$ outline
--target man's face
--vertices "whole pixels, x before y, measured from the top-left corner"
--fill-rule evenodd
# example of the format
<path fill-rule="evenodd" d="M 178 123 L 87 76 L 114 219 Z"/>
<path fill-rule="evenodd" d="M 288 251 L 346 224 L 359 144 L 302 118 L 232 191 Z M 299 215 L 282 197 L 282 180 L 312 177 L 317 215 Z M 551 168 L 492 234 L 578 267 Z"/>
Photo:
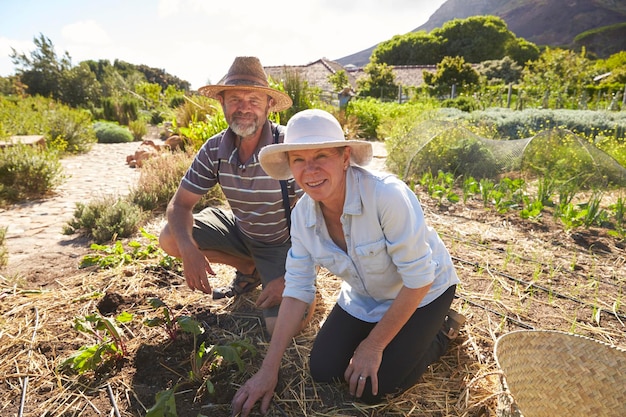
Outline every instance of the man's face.
<path fill-rule="evenodd" d="M 229 90 L 223 92 L 221 102 L 225 118 L 230 127 L 238 136 L 247 137 L 254 135 L 264 124 L 268 116 L 272 99 L 266 94 L 260 92 L 241 90 Z"/>

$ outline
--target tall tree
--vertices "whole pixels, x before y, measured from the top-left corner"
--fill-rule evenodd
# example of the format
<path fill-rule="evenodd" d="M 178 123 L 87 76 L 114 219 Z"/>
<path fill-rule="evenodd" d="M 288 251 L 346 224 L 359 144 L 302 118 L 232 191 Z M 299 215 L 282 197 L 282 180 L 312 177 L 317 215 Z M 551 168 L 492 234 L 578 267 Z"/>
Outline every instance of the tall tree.
<path fill-rule="evenodd" d="M 14 64 L 18 67 L 16 73 L 20 78 L 21 82 L 27 86 L 27 93 L 34 95 L 40 95 L 57 99 L 61 98 L 61 93 L 63 73 L 71 68 L 71 59 L 67 51 L 60 59 L 54 50 L 54 46 L 50 40 L 42 34 L 37 38 L 33 38 L 36 49 L 30 53 L 30 57 L 19 53 L 13 48 L 10 56 Z"/>

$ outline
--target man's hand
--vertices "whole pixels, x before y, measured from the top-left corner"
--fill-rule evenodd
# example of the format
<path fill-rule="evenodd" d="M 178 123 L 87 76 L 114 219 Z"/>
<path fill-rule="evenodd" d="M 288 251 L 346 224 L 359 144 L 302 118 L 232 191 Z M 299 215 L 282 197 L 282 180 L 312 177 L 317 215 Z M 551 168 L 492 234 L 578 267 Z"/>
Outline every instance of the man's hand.
<path fill-rule="evenodd" d="M 282 296 L 285 286 L 285 282 L 284 277 L 280 277 L 269 282 L 262 291 L 257 299 L 256 304 L 257 307 L 263 309 L 267 309 L 280 304 L 282 300 Z"/>
<path fill-rule="evenodd" d="M 209 263 L 202 252 L 198 249 L 194 247 L 185 251 L 182 257 L 185 278 L 188 286 L 191 290 L 199 290 L 207 294 L 211 294 L 212 290 L 207 275 L 215 275 Z"/>

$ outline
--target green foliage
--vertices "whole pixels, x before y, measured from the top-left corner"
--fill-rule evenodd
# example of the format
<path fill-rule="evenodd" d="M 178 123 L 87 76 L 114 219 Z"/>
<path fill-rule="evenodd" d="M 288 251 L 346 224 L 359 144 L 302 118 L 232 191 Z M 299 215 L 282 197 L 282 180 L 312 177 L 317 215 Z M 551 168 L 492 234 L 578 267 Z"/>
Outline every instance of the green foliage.
<path fill-rule="evenodd" d="M 128 127 L 133 137 L 134 141 L 141 141 L 143 137 L 147 134 L 148 130 L 147 124 L 141 120 L 135 120 L 130 122 Z"/>
<path fill-rule="evenodd" d="M 398 86 L 395 82 L 395 75 L 394 75 L 391 67 L 384 63 L 379 63 L 371 62 L 364 67 L 364 71 L 367 76 L 357 79 L 358 94 L 359 96 L 379 98 L 381 101 L 388 100 L 394 100 L 398 95 Z"/>
<path fill-rule="evenodd" d="M 460 56 L 452 57 L 446 55 L 438 65 L 436 73 L 424 72 L 424 81 L 431 89 L 432 93 L 438 96 L 450 96 L 453 86 L 456 90 L 456 94 L 468 94 L 475 90 L 479 81 L 479 76 L 477 71 Z"/>
<path fill-rule="evenodd" d="M 64 234 L 72 234 L 77 232 L 81 232 L 91 237 L 98 243 L 113 241 L 118 238 L 129 237 L 138 231 L 140 224 L 144 221 L 146 214 L 137 206 L 125 200 L 121 199 L 117 200 L 112 197 L 106 197 L 98 200 L 93 200 L 88 203 L 76 203 L 76 208 L 74 212 L 74 218 L 68 222 L 64 230 Z"/>
<path fill-rule="evenodd" d="M 296 71 L 284 71 L 283 76 L 282 85 L 280 84 L 273 83 L 274 86 L 288 94 L 292 98 L 293 104 L 291 107 L 281 112 L 279 120 L 287 121 L 297 112 L 315 107 L 314 106 L 316 98 L 320 93 L 318 89 L 310 87 L 307 81 L 302 79 L 301 75 Z"/>
<path fill-rule="evenodd" d="M 93 337 L 98 341 L 94 344 L 81 347 L 78 351 L 65 360 L 60 366 L 61 370 L 71 370 L 80 374 L 89 371 L 95 370 L 104 363 L 111 361 L 118 361 L 127 356 L 128 353 L 126 348 L 123 331 L 114 322 L 126 323 L 131 321 L 133 317 L 131 313 L 124 312 L 115 317 L 115 321 L 97 314 L 88 315 L 83 318 L 75 318 L 74 325 L 75 330 Z"/>
<path fill-rule="evenodd" d="M 27 87 L 28 94 L 58 99 L 62 98 L 61 86 L 64 72 L 71 68 L 71 59 L 67 51 L 62 58 L 57 57 L 54 46 L 50 40 L 42 34 L 38 35 L 40 36 L 33 39 L 36 49 L 31 52 L 29 57 L 24 54 L 20 54 L 13 48 L 10 56 L 14 65 L 18 66 L 17 73 L 22 81 Z"/>
<path fill-rule="evenodd" d="M 379 43 L 373 51 L 370 60 L 371 62 L 384 63 L 391 65 L 436 65 L 443 57 L 442 51 L 443 47 L 441 38 L 428 34 L 422 30 L 418 32 L 412 32 L 402 35 L 395 35 L 390 40 Z"/>
<path fill-rule="evenodd" d="M 179 332 L 181 330 L 196 336 L 202 333 L 203 329 L 199 322 L 189 316 L 183 315 L 175 315 L 174 313 L 166 303 L 156 297 L 149 300 L 150 306 L 155 310 L 161 312 L 161 316 L 144 320 L 144 324 L 149 327 L 155 327 L 160 326 L 164 328 L 170 340 L 176 340 Z"/>
<path fill-rule="evenodd" d="M 438 204 L 441 205 L 444 197 L 451 203 L 456 203 L 460 200 L 458 195 L 454 190 L 455 177 L 450 173 L 445 173 L 442 171 L 438 171 L 437 177 L 434 177 L 430 171 L 423 174 L 419 182 L 427 191 L 430 196 L 438 200 Z"/>
<path fill-rule="evenodd" d="M 342 89 L 346 87 L 350 87 L 350 81 L 348 76 L 345 70 L 340 70 L 328 76 L 328 81 L 334 86 L 334 91 L 338 92 L 342 90 Z"/>
<path fill-rule="evenodd" d="M 63 178 L 62 166 L 59 161 L 58 152 L 51 150 L 26 145 L 17 144 L 0 149 L 0 205 L 17 202 L 24 199 L 41 198 L 59 185 Z"/>
<path fill-rule="evenodd" d="M 166 264 L 170 263 L 168 258 L 170 258 L 159 246 L 157 237 L 147 232 L 142 228 L 140 231 L 142 235 L 149 243 L 145 245 L 136 240 L 131 240 L 126 244 L 131 251 L 127 251 L 121 241 L 117 240 L 111 245 L 92 244 L 91 249 L 101 253 L 90 254 L 83 257 L 80 264 L 80 268 L 93 266 L 97 266 L 102 269 L 109 269 L 147 259 L 162 258 L 161 264 Z"/>
<path fill-rule="evenodd" d="M 453 99 L 448 99 L 444 100 L 441 104 L 442 107 L 455 108 L 468 113 L 477 110 L 479 105 L 478 101 L 474 98 L 465 96 L 460 96 L 462 97 L 457 97 Z"/>
<path fill-rule="evenodd" d="M 138 99 L 125 95 L 119 98 L 107 97 L 102 101 L 104 118 L 109 121 L 117 122 L 121 125 L 128 125 L 132 121 L 138 119 L 140 104 Z"/>
<path fill-rule="evenodd" d="M 119 143 L 132 142 L 134 139 L 133 135 L 129 129 L 116 123 L 102 121 L 94 123 L 94 130 L 98 143 Z"/>
<path fill-rule="evenodd" d="M 502 18 L 494 16 L 472 16 L 465 19 L 454 19 L 443 24 L 441 28 L 435 29 L 431 32 L 433 36 L 440 38 L 443 46 L 443 55 L 451 57 L 463 57 L 465 61 L 475 63 L 493 59 L 500 59 L 504 57 L 506 52 L 506 46 L 511 40 L 515 39 L 515 35 L 509 31 L 505 22 Z"/>
<path fill-rule="evenodd" d="M 72 109 L 63 105 L 58 105 L 51 108 L 46 114 L 46 136 L 50 138 L 50 146 L 54 147 L 66 153 L 83 153 L 88 152 L 96 141 L 96 134 L 92 125 L 92 119 L 90 113 L 84 110 Z"/>
<path fill-rule="evenodd" d="M 128 196 L 128 200 L 145 211 L 164 212 L 170 199 L 174 194 L 184 174 L 189 167 L 194 157 L 193 151 L 178 151 L 161 158 L 152 158 L 145 161 L 141 169 L 141 175 L 137 185 Z M 225 199 L 220 187 L 216 186 L 203 196 L 195 208 L 197 210 L 205 207 L 223 203 Z"/>
<path fill-rule="evenodd" d="M 0 137 L 4 129 L 6 136 L 17 135 L 44 135 L 48 147 L 62 152 L 75 153 L 86 152 L 96 140 L 92 125 L 92 120 L 90 114 L 83 110 L 74 109 L 50 99 L 39 97 L 30 97 L 15 99 L 8 99 L 0 96 Z"/>
<path fill-rule="evenodd" d="M 583 87 L 591 81 L 593 77 L 591 62 L 585 58 L 584 53 L 578 54 L 572 51 L 558 48 L 546 48 L 538 59 L 527 64 L 523 70 L 521 86 L 530 99 L 539 100 L 543 108 L 562 108 L 566 96 L 580 96 L 583 92 Z"/>
<path fill-rule="evenodd" d="M 441 28 L 437 28 L 429 33 L 422 31 L 398 35 L 387 41 L 382 42 L 374 49 L 370 62 L 392 65 L 434 65 L 441 62 L 444 57 L 462 57 L 466 62 L 477 63 L 490 60 L 498 60 L 507 56 L 520 65 L 539 56 L 539 50 L 537 46 L 521 38 L 517 38 L 509 29 L 502 18 L 494 16 L 472 16 L 464 19 L 456 19 L 446 22 Z"/>
<path fill-rule="evenodd" d="M 507 56 L 499 60 L 489 60 L 481 62 L 476 69 L 480 76 L 483 77 L 488 84 L 510 84 L 518 81 L 521 77 L 523 67 L 518 64 L 512 59 Z"/>

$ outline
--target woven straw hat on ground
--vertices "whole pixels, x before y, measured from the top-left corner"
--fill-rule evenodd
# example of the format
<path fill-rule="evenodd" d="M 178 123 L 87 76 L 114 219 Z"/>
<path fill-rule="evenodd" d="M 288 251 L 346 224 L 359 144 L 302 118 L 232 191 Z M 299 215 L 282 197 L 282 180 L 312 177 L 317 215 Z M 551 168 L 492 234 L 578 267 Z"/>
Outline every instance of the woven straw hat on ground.
<path fill-rule="evenodd" d="M 269 86 L 268 78 L 258 58 L 256 57 L 236 57 L 227 74 L 215 85 L 207 85 L 199 89 L 199 93 L 217 100 L 222 91 L 235 89 L 239 90 L 258 91 L 265 93 L 274 99 L 274 103 L 269 111 L 278 112 L 287 109 L 292 106 L 292 100 L 289 95 L 281 91 L 274 89 Z"/>
<path fill-rule="evenodd" d="M 581 416 L 588 417 L 626 416 L 626 351 L 586 337 L 555 331 L 524 330 L 507 333 L 496 340 L 495 351 L 496 360 L 503 372 L 510 392 L 525 417 L 556 417 L 560 416 L 573 417 Z"/>

